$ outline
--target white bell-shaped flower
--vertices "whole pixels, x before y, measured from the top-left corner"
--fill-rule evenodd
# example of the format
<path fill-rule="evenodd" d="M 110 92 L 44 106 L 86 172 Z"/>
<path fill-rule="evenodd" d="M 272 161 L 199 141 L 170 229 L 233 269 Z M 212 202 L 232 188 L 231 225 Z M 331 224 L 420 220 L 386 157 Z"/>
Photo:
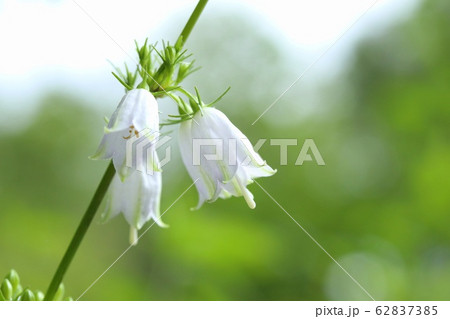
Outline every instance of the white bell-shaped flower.
<path fill-rule="evenodd" d="M 121 213 L 130 225 L 130 243 L 137 244 L 137 231 L 148 221 L 153 218 L 159 226 L 165 226 L 160 217 L 160 202 L 162 183 L 158 157 L 156 153 L 156 144 L 159 133 L 159 119 L 157 102 L 151 93 L 144 89 L 135 89 L 128 92 L 122 99 L 105 128 L 105 133 L 96 153 L 91 159 L 112 159 L 116 173 L 109 188 L 106 199 L 106 208 L 103 216 L 105 221 Z"/>
<path fill-rule="evenodd" d="M 130 225 L 130 244 L 137 244 L 137 232 L 146 222 L 152 219 L 161 227 L 167 226 L 162 222 L 160 212 L 160 201 L 162 185 L 161 178 L 161 172 L 154 172 L 148 175 L 146 172 L 134 171 L 123 182 L 116 173 L 114 177 L 107 194 L 105 200 L 106 205 L 105 210 L 102 216 L 105 221 L 110 219 L 122 213 L 126 220 Z"/>
<path fill-rule="evenodd" d="M 273 175 L 276 171 L 266 164 L 254 150 L 246 136 L 220 111 L 212 107 L 203 107 L 194 114 L 193 118 L 182 122 L 179 129 L 179 142 L 183 161 L 191 177 L 195 182 L 199 195 L 198 209 L 205 201 L 214 202 L 218 197 L 227 198 L 231 196 L 243 196 L 249 207 L 253 209 L 256 205 L 253 199 L 253 194 L 247 189 L 247 185 L 251 184 L 255 178 Z"/>
<path fill-rule="evenodd" d="M 136 169 L 132 164 L 132 145 L 138 138 L 142 144 L 142 139 L 146 139 L 149 144 L 158 137 L 159 131 L 159 118 L 157 101 L 151 93 L 144 89 L 135 89 L 130 91 L 124 96 L 113 114 L 104 130 L 104 135 L 96 153 L 90 159 L 112 159 L 115 169 L 123 181 L 130 173 Z M 152 152 L 146 159 L 147 168 L 154 168 L 158 167 Z M 142 158 L 136 158 L 135 161 L 142 163 Z M 143 170 L 141 166 L 137 169 Z"/>

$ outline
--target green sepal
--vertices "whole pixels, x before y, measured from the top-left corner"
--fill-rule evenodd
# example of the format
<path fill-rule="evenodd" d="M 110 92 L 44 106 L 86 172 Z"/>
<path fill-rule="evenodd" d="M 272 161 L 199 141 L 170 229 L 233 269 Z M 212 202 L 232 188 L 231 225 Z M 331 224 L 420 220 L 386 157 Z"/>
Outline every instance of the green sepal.
<path fill-rule="evenodd" d="M 112 71 L 113 76 L 127 89 L 125 90 L 132 90 L 132 87 L 130 86 L 121 79 L 120 76 L 113 72 Z"/>
<path fill-rule="evenodd" d="M 221 100 L 228 92 L 231 88 L 232 87 L 228 87 L 217 99 L 212 102 L 208 104 L 204 105 L 207 107 L 211 107 L 212 106 Z"/>

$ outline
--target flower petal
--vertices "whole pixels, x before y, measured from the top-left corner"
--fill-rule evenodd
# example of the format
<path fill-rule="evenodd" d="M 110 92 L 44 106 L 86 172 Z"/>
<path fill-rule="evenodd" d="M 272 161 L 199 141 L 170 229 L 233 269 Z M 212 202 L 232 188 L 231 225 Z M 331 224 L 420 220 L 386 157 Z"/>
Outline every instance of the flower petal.
<path fill-rule="evenodd" d="M 209 176 L 200 165 L 193 165 L 193 147 L 191 131 L 191 126 L 196 124 L 191 120 L 180 123 L 179 131 L 179 144 L 183 161 L 188 172 L 195 184 L 199 194 L 199 200 L 196 208 L 198 209 L 202 206 L 203 202 L 213 197 L 215 192 L 215 188 L 214 183 Z"/>

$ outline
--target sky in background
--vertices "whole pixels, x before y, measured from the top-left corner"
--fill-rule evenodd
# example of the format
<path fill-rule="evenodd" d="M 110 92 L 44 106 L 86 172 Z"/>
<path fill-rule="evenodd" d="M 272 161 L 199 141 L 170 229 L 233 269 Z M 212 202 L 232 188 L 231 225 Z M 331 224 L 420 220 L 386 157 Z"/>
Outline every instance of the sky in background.
<path fill-rule="evenodd" d="M 190 0 L 150 1 L 146 0 L 108 1 L 5 0 L 0 2 L 0 32 L 2 43 L 0 66 L 0 99 L 1 109 L 17 110 L 16 104 L 28 105 L 23 110 L 32 108 L 34 99 L 47 89 L 65 88 L 82 95 L 89 89 L 89 97 L 117 101 L 122 92 L 111 93 L 117 84 L 110 74 L 112 69 L 108 60 L 120 66 L 125 61 L 133 65 L 134 51 L 134 39 L 142 41 L 149 36 L 151 41 L 176 38 L 196 3 Z M 309 72 L 311 76 L 329 73 L 338 66 L 343 65 L 357 39 L 365 35 L 382 31 L 393 22 L 407 16 L 414 8 L 418 1 L 406 0 L 380 0 L 373 6 L 374 0 L 261 1 L 247 0 L 243 1 L 210 1 L 203 14 L 213 16 L 225 10 L 238 10 L 257 22 L 273 38 L 276 44 L 284 48 L 294 63 L 301 61 L 303 66 L 311 64 L 338 39 L 337 43 L 326 54 Z M 343 37 L 339 38 L 355 21 L 358 21 Z M 368 12 L 359 20 L 357 19 L 369 8 Z M 302 73 L 304 68 L 299 67 L 298 74 Z"/>

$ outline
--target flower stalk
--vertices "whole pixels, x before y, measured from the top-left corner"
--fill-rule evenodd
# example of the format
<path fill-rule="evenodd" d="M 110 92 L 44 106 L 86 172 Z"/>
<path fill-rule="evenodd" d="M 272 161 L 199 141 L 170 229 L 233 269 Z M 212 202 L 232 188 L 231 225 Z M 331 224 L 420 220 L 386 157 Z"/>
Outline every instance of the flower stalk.
<path fill-rule="evenodd" d="M 44 300 L 48 301 L 53 300 L 63 279 L 65 274 L 71 263 L 94 217 L 116 173 L 112 161 L 106 170 L 92 199 L 76 231 L 58 267 L 53 277 L 45 296 Z M 194 10 L 182 31 L 177 41 L 176 46 L 180 51 L 190 34 L 208 1 L 209 0 L 200 0 Z"/>
<path fill-rule="evenodd" d="M 73 258 L 81 243 L 104 197 L 115 174 L 114 164 L 110 162 L 88 207 L 62 259 L 45 295 L 44 300 L 48 301 L 53 299 Z"/>
<path fill-rule="evenodd" d="M 177 40 L 177 47 L 178 45 L 181 49 L 184 45 L 191 32 L 202 12 L 206 5 L 208 1 L 209 0 L 200 0 L 197 5 L 186 24 Z"/>

